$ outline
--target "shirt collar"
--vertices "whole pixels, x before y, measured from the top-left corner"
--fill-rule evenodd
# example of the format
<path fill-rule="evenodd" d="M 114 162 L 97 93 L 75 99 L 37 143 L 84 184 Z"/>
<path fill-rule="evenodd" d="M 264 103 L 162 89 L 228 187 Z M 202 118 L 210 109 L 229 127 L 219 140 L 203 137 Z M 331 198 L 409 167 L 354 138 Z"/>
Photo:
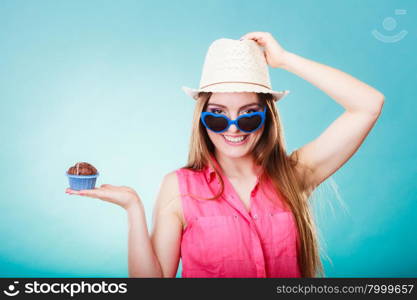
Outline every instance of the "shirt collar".
<path fill-rule="evenodd" d="M 216 174 L 215 171 L 215 170 L 211 163 L 209 162 L 207 166 L 206 165 L 205 174 L 206 178 L 209 183 L 214 179 Z M 214 162 L 220 171 L 221 169 L 214 155 L 212 154 L 210 155 L 211 161 L 212 162 Z"/>
<path fill-rule="evenodd" d="M 205 169 L 205 174 L 206 178 L 209 183 L 216 177 L 215 169 L 213 167 L 209 162 Z M 218 162 L 213 154 L 210 155 L 212 161 L 214 162 L 220 171 L 221 171 L 221 168 Z M 260 175 L 257 175 L 257 181 L 255 186 L 255 190 L 257 188 L 259 183 L 260 177 Z"/>

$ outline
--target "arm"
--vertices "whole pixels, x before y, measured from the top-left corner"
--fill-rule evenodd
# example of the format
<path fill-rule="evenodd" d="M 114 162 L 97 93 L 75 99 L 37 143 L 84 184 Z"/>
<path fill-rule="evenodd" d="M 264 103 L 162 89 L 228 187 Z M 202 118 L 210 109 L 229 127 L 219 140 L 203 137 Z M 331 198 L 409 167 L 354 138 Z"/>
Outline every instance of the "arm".
<path fill-rule="evenodd" d="M 330 97 L 337 102 L 349 112 L 354 113 L 366 113 L 369 115 L 379 115 L 384 99 L 384 95 L 372 87 L 346 73 L 339 70 L 302 57 L 290 52 L 285 52 L 284 64 L 280 67 L 308 81 L 324 92 Z"/>
<path fill-rule="evenodd" d="M 314 187 L 318 185 L 339 169 L 358 149 L 368 134 L 375 124 L 381 112 L 384 101 L 384 95 L 370 86 L 343 72 L 333 68 L 309 60 L 292 53 L 286 53 L 286 59 L 283 68 L 307 80 L 316 86 L 345 108 L 345 112 L 329 125 L 319 137 L 296 150 L 300 161 L 312 170 L 311 176 L 306 176 L 307 181 L 306 185 L 310 187 Z M 305 170 L 300 170 L 301 173 Z"/>
<path fill-rule="evenodd" d="M 127 210 L 128 220 L 128 261 L 129 277 L 162 277 L 161 268 L 158 260 L 154 252 L 153 247 L 148 232 L 144 210 L 143 206 L 138 201 L 136 204 L 132 204 Z"/>
<path fill-rule="evenodd" d="M 178 197 L 179 193 L 177 177 L 174 171 L 165 176 L 161 185 L 155 204 L 153 212 L 153 228 L 151 236 L 149 238 L 142 205 L 133 205 L 128 209 L 129 223 L 129 277 L 175 277 L 177 272 L 180 256 L 180 246 L 182 231 L 182 223 L 178 213 L 180 211 Z"/>
<path fill-rule="evenodd" d="M 272 67 L 285 69 L 308 81 L 320 89 L 345 108 L 345 112 L 339 117 L 316 139 L 294 151 L 301 163 L 297 170 L 302 178 L 306 178 L 305 186 L 310 188 L 318 185 L 335 172 L 356 152 L 374 125 L 381 112 L 384 101 L 384 95 L 370 86 L 339 70 L 307 59 L 290 52 L 284 50 L 269 33 L 257 32 L 246 34 L 245 38 L 252 39 L 265 48 L 265 54 L 268 64 Z M 309 168 L 312 173 L 306 173 Z"/>
<path fill-rule="evenodd" d="M 180 249 L 183 226 L 180 215 L 182 210 L 181 205 L 178 179 L 175 171 L 166 175 L 163 180 L 158 197 L 155 203 L 155 207 L 153 211 L 153 228 L 151 236 L 153 247 L 161 266 L 162 276 L 160 277 L 175 277 L 177 272 L 180 258 Z"/>
<path fill-rule="evenodd" d="M 164 177 L 156 202 L 154 213 L 154 230 L 152 236 L 149 236 L 146 221 L 144 209 L 140 198 L 132 188 L 124 186 L 115 186 L 108 184 L 104 184 L 97 188 L 77 191 L 67 188 L 66 193 L 95 198 L 116 204 L 124 208 L 127 213 L 128 219 L 128 261 L 129 277 L 175 277 L 178 266 L 180 254 L 180 245 L 182 230 L 182 223 L 179 217 L 179 203 L 178 199 L 179 191 L 177 178 L 175 172 L 173 172 Z"/>

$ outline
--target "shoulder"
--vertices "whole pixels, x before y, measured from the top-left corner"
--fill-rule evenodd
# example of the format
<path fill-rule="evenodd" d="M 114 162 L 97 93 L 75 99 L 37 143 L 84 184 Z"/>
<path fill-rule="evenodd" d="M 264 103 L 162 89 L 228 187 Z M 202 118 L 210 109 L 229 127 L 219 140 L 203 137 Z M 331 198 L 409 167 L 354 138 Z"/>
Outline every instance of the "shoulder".
<path fill-rule="evenodd" d="M 178 183 L 178 181 L 177 170 L 174 170 L 164 175 L 161 186 L 161 188 L 167 189 L 171 191 L 171 192 L 178 191 L 179 194 Z"/>
<path fill-rule="evenodd" d="M 183 168 L 178 168 L 178 169 L 170 173 L 176 173 L 177 175 L 188 176 L 200 176 L 204 174 L 204 170 L 207 168 L 200 169 L 202 170 L 197 170 L 185 167 L 181 167 Z"/>
<path fill-rule="evenodd" d="M 186 178 L 191 178 L 197 177 L 203 175 L 203 172 L 200 170 L 194 170 L 186 168 L 179 168 L 168 173 L 164 176 L 162 182 L 162 186 L 164 189 L 168 189 L 172 192 L 177 192 L 179 195 L 180 189 L 179 191 L 179 186 L 181 179 Z"/>

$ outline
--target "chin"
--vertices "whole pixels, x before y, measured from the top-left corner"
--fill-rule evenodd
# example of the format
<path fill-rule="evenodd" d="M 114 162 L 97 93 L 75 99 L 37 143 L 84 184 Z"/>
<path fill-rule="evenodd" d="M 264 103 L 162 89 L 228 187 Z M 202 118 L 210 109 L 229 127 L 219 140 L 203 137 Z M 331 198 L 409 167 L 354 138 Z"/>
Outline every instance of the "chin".
<path fill-rule="evenodd" d="M 223 138 L 219 139 L 221 140 L 217 140 L 217 142 L 215 145 L 216 151 L 220 152 L 223 155 L 230 158 L 239 158 L 244 157 L 250 154 L 251 145 L 251 141 L 247 144 L 241 146 L 233 147 L 235 146 L 230 146 L 224 143 Z"/>
<path fill-rule="evenodd" d="M 239 158 L 247 156 L 249 153 L 249 151 L 235 150 L 221 149 L 217 148 L 217 151 L 222 153 L 225 156 L 231 158 Z"/>

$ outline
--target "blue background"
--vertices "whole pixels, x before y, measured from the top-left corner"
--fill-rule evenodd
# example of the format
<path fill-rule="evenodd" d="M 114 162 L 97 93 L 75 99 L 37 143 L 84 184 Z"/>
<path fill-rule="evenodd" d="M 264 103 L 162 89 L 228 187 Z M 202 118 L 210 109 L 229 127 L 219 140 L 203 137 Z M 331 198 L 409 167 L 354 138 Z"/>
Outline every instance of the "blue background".
<path fill-rule="evenodd" d="M 68 195 L 63 192 L 68 185 L 64 172 L 77 161 L 88 161 L 101 171 L 98 184 L 126 185 L 135 188 L 144 202 L 150 229 L 153 204 L 163 175 L 186 164 L 194 101 L 182 92 L 180 86 L 198 87 L 205 53 L 211 42 L 221 37 L 237 38 L 250 31 L 269 31 L 287 50 L 342 70 L 379 89 L 386 97 L 382 115 L 357 153 L 321 187 L 315 203 L 319 208 L 318 221 L 330 261 L 324 260 L 327 277 L 394 277 L 417 276 L 416 237 L 417 185 L 416 56 L 417 1 L 176 1 L 23 1 L 1 0 L 0 5 L 0 106 L 1 134 L 0 277 L 127 277 L 127 217 L 125 211 L 115 205 L 96 199 Z M 284 70 L 270 69 L 272 85 L 275 90 L 288 89 L 293 92 L 277 105 L 283 120 L 288 152 L 314 139 L 343 112 L 343 108 L 311 84 Z M 370 33 L 375 29 L 390 36 L 406 29 L 409 35 L 397 43 L 382 43 Z M 390 32 L 384 29 L 382 22 L 386 17 L 394 17 L 398 26 Z M 394 9 L 407 9 L 407 15 L 394 15 Z M 333 193 L 330 182 L 338 185 L 339 195 Z"/>

